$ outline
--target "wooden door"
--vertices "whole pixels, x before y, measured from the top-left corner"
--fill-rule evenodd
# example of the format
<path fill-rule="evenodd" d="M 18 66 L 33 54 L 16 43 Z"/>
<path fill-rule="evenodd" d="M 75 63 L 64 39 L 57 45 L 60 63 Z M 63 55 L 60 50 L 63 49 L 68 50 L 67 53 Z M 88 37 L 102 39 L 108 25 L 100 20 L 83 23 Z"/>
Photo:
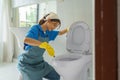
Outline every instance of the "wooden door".
<path fill-rule="evenodd" d="M 118 69 L 116 68 L 118 68 L 117 61 L 117 0 L 95 0 L 95 73 L 96 77 L 95 75 L 95 80 L 118 80 L 118 76 L 117 78 L 118 72 L 117 74 Z"/>

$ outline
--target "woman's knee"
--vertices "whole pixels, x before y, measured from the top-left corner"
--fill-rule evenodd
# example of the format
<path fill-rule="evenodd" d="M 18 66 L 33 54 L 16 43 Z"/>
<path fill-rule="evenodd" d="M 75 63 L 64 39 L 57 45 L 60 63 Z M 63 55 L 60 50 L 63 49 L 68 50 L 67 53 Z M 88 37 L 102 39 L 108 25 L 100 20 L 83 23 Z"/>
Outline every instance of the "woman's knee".
<path fill-rule="evenodd" d="M 18 80 L 23 80 L 22 77 L 21 73 L 20 75 L 19 73 Z"/>
<path fill-rule="evenodd" d="M 50 80 L 60 80 L 60 75 L 54 70 L 52 71 L 45 76 L 44 77 Z"/>
<path fill-rule="evenodd" d="M 60 76 L 61 75 L 57 74 L 55 79 L 58 80 L 60 80 Z"/>
<path fill-rule="evenodd" d="M 60 80 L 60 75 L 56 72 L 55 71 L 54 78 L 53 80 Z"/>

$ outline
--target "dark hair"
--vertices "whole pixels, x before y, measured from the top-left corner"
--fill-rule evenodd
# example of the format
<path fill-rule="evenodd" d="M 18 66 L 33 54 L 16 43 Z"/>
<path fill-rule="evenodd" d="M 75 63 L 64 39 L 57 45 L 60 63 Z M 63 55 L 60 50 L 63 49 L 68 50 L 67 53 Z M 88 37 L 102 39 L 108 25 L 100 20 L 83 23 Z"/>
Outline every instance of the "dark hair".
<path fill-rule="evenodd" d="M 47 21 L 45 20 L 48 15 L 49 15 L 51 14 L 46 14 L 39 22 L 40 26 L 41 25 L 43 24 Z M 50 19 L 50 21 L 57 22 L 60 24 L 61 27 L 61 21 L 58 19 Z"/>
<path fill-rule="evenodd" d="M 43 24 L 47 21 L 45 20 L 48 15 L 49 15 L 51 14 L 46 14 L 39 22 L 40 26 L 41 25 Z"/>
<path fill-rule="evenodd" d="M 39 24 L 41 25 L 45 23 L 46 22 L 45 19 L 41 18 L 43 19 L 39 20 Z"/>

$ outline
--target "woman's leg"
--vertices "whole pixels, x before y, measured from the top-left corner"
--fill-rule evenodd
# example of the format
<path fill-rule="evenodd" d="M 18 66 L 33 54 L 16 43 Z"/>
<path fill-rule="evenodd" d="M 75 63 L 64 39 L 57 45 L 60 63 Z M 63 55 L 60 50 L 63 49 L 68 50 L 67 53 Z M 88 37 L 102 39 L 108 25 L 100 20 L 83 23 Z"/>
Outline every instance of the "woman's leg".
<path fill-rule="evenodd" d="M 20 73 L 19 72 L 18 80 L 24 80 L 22 78 L 22 74 Z"/>
<path fill-rule="evenodd" d="M 43 77 L 50 80 L 60 80 L 60 75 L 53 69 L 52 71 L 45 76 Z"/>

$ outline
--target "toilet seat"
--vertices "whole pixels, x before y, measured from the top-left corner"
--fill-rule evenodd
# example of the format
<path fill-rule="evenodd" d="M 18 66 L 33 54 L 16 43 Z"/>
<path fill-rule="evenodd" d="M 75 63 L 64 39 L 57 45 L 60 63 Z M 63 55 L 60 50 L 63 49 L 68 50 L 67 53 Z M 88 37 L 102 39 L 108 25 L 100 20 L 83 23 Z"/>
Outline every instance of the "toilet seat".
<path fill-rule="evenodd" d="M 80 59 L 80 58 L 83 56 L 78 53 L 73 54 L 67 53 L 64 54 L 59 56 L 58 56 L 53 59 L 56 61 L 72 61 Z"/>
<path fill-rule="evenodd" d="M 89 27 L 85 22 L 81 21 L 76 21 L 78 22 L 73 23 L 70 27 L 69 31 L 67 35 L 67 40 L 66 47 L 69 52 L 74 53 L 86 53 L 87 52 L 88 54 L 90 47 L 90 31 Z"/>
<path fill-rule="evenodd" d="M 92 55 L 85 55 L 78 53 L 73 53 L 75 54 L 68 53 L 70 54 L 65 54 L 58 56 L 55 57 L 52 61 L 56 63 L 54 64 L 60 65 L 67 64 L 65 65 L 78 62 L 83 62 L 83 63 L 87 61 L 87 62 L 90 61 L 91 63 L 92 59 Z"/>

